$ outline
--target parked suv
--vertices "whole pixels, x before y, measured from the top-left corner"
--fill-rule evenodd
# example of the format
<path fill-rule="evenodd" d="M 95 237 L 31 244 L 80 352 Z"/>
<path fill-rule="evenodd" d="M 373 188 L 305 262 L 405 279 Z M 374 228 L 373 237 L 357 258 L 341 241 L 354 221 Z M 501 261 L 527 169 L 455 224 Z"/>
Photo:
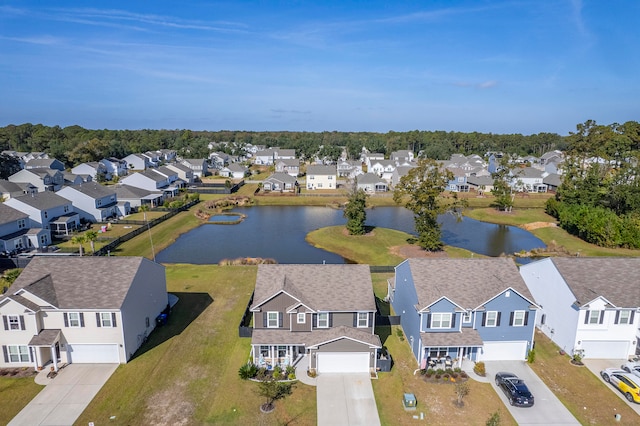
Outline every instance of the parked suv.
<path fill-rule="evenodd" d="M 495 377 L 495 382 L 497 386 L 503 390 L 512 406 L 526 407 L 530 407 L 534 405 L 534 397 L 531 393 L 523 380 L 518 378 L 515 374 L 507 372 L 498 372 Z"/>

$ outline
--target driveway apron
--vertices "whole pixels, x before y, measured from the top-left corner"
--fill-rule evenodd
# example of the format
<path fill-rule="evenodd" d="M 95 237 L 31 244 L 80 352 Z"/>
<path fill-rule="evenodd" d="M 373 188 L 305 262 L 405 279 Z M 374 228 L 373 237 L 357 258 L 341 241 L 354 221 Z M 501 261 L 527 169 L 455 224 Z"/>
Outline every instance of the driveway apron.
<path fill-rule="evenodd" d="M 365 373 L 345 374 L 332 374 L 324 373 L 317 376 L 317 400 L 318 426 L 337 426 L 348 425 L 353 426 L 357 425 L 370 426 L 381 425 L 369 374 Z"/>
<path fill-rule="evenodd" d="M 520 426 L 531 425 L 581 425 L 578 421 L 524 361 L 487 361 L 485 364 L 487 375 L 491 380 L 491 384 L 509 411 Z M 524 380 L 535 399 L 535 405 L 532 407 L 515 407 L 510 405 L 502 389 L 496 386 L 494 378 L 495 374 L 500 371 L 510 372 Z"/>
<path fill-rule="evenodd" d="M 37 377 L 44 377 L 44 381 L 38 383 L 46 383 L 45 388 L 10 421 L 9 426 L 53 426 L 72 425 L 120 364 L 71 364 L 58 371 L 56 378 L 48 379 L 41 375 Z"/>

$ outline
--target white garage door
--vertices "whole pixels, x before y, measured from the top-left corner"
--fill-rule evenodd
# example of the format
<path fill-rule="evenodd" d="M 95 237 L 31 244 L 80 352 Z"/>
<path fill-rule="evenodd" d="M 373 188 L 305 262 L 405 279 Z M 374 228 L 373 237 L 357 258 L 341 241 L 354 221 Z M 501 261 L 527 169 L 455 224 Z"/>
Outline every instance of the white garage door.
<path fill-rule="evenodd" d="M 368 351 L 363 353 L 317 353 L 317 370 L 321 373 L 342 373 L 369 372 L 369 355 Z"/>
<path fill-rule="evenodd" d="M 119 353 L 117 344 L 75 344 L 71 345 L 68 345 L 67 352 L 69 354 L 71 363 L 119 363 Z"/>
<path fill-rule="evenodd" d="M 581 346 L 584 351 L 584 358 L 601 359 L 626 359 L 628 356 L 630 342 L 626 341 L 583 341 Z"/>
<path fill-rule="evenodd" d="M 481 351 L 480 361 L 518 360 L 524 360 L 526 356 L 527 341 L 517 341 L 515 342 L 485 342 Z"/>

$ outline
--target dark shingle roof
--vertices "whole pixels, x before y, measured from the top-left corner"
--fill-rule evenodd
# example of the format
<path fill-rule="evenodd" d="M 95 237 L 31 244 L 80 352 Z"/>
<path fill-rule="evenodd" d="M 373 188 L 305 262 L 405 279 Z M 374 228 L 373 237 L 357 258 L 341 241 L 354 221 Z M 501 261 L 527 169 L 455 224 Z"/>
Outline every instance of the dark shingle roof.
<path fill-rule="evenodd" d="M 81 183 L 83 184 L 67 187 L 86 195 L 93 199 L 99 199 L 117 194 L 111 187 L 107 187 L 98 183 L 94 182 L 90 182 L 88 183 Z"/>
<path fill-rule="evenodd" d="M 337 174 L 337 168 L 336 166 L 324 165 L 309 165 L 306 170 L 307 175 L 333 175 Z"/>
<path fill-rule="evenodd" d="M 279 265 L 259 265 L 258 270 L 254 298 L 254 307 L 272 297 L 280 291 L 294 288 L 298 294 L 292 296 L 304 299 L 311 309 L 319 311 L 363 311 L 376 309 L 372 288 L 372 282 L 368 265 Z"/>
<path fill-rule="evenodd" d="M 483 341 L 477 330 L 470 328 L 462 328 L 460 332 L 455 332 L 421 333 L 421 340 L 424 346 L 429 347 L 469 346 L 483 346 Z"/>
<path fill-rule="evenodd" d="M 140 199 L 152 194 L 162 195 L 160 192 L 155 192 L 140 188 L 135 187 L 128 185 L 123 184 L 119 184 L 113 187 L 115 191 L 119 200 L 126 199 Z"/>
<path fill-rule="evenodd" d="M 29 194 L 13 198 L 16 200 L 35 208 L 39 210 L 44 210 L 52 208 L 71 204 L 71 202 L 65 198 L 53 192 L 49 191 L 41 192 L 33 194 Z"/>
<path fill-rule="evenodd" d="M 635 308 L 640 307 L 640 258 L 610 258 L 606 257 L 598 258 L 565 258 L 555 257 L 551 260 L 575 296 L 579 306 L 585 304 L 601 296 L 617 307 L 626 307 Z"/>
<path fill-rule="evenodd" d="M 27 214 L 8 206 L 4 203 L 0 203 L 0 224 L 4 224 L 14 222 L 20 219 L 28 218 Z"/>
<path fill-rule="evenodd" d="M 310 332 L 292 332 L 288 330 L 266 329 L 254 329 L 252 333 L 252 344 L 256 345 L 263 344 L 290 344 L 297 345 L 314 346 L 345 337 L 360 341 L 372 346 L 381 347 L 381 343 L 379 338 L 376 334 L 355 328 L 344 326 L 330 328 L 321 330 L 314 330 Z"/>
<path fill-rule="evenodd" d="M 116 309 L 120 308 L 141 265 L 146 260 L 141 257 L 43 257 L 34 257 L 9 289 L 7 294 L 14 294 L 22 289 L 31 293 L 60 309 Z"/>
<path fill-rule="evenodd" d="M 465 309 L 473 309 L 480 306 L 503 291 L 510 287 L 530 301 L 534 300 L 525 284 L 513 259 L 500 257 L 496 258 L 468 259 L 408 259 L 415 285 L 418 298 L 418 308 L 422 309 L 432 304 L 444 296 Z"/>

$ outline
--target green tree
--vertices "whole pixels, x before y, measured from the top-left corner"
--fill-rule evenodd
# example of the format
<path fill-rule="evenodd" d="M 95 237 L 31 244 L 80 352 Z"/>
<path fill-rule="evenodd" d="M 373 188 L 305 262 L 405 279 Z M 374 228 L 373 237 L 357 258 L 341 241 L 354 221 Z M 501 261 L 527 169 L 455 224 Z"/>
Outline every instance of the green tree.
<path fill-rule="evenodd" d="M 72 237 L 71 241 L 73 244 L 77 244 L 79 247 L 79 252 L 80 256 L 83 256 L 84 250 L 83 244 L 86 242 L 86 237 L 80 234 L 73 237 Z"/>
<path fill-rule="evenodd" d="M 348 202 L 342 215 L 347 219 L 346 227 L 350 235 L 364 235 L 366 232 L 365 221 L 366 223 L 366 201 L 368 196 L 362 189 L 358 189 L 355 179 L 348 195 Z"/>
<path fill-rule="evenodd" d="M 291 394 L 292 390 L 292 383 L 278 382 L 272 377 L 264 377 L 259 383 L 258 394 L 266 399 L 266 403 L 262 405 L 262 409 L 267 412 L 273 410 L 275 401 Z"/>
<path fill-rule="evenodd" d="M 90 230 L 84 234 L 86 241 L 88 241 L 89 242 L 91 247 L 92 253 L 95 253 L 95 241 L 96 241 L 98 237 L 98 233 L 96 231 Z"/>
<path fill-rule="evenodd" d="M 401 204 L 414 213 L 415 228 L 418 235 L 418 245 L 427 251 L 437 251 L 442 249 L 441 228 L 437 220 L 440 213 L 451 212 L 459 216 L 461 210 L 465 205 L 464 201 L 457 198 L 457 194 L 453 193 L 450 197 L 441 197 L 442 193 L 446 190 L 449 181 L 453 180 L 454 176 L 452 172 L 441 167 L 440 163 L 431 159 L 419 159 L 417 167 L 413 168 L 404 176 L 400 180 L 394 191 L 393 198 L 396 203 Z"/>
<path fill-rule="evenodd" d="M 5 154 L 0 154 L 0 179 L 8 179 L 8 177 L 20 171 L 21 169 L 19 160 L 15 157 Z"/>
<path fill-rule="evenodd" d="M 455 391 L 457 399 L 457 404 L 458 406 L 462 406 L 464 405 L 463 401 L 464 397 L 468 395 L 470 391 L 470 388 L 467 382 L 456 382 L 455 387 Z"/>

